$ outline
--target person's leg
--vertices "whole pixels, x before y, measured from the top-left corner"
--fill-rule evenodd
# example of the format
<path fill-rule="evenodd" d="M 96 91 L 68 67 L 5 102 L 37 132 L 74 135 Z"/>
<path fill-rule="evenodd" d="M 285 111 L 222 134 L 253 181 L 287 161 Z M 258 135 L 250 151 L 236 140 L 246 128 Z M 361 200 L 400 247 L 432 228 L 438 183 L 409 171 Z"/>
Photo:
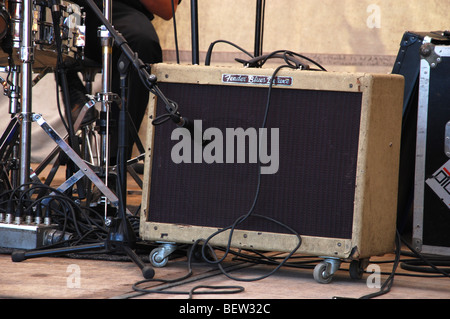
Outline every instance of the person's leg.
<path fill-rule="evenodd" d="M 132 49 L 144 63 L 150 64 L 162 62 L 162 51 L 159 43 L 159 39 L 152 23 L 144 13 L 117 1 L 113 3 L 113 13 L 112 18 L 115 29 L 120 32 Z M 139 130 L 141 124 L 146 110 L 149 98 L 149 92 L 142 82 L 136 70 L 130 65 L 129 80 L 128 109 L 136 129 Z M 114 46 L 113 55 L 113 73 L 112 86 L 113 92 L 120 94 L 120 75 L 117 69 L 117 64 L 121 54 L 121 50 Z M 130 156 L 133 142 L 130 135 L 129 140 L 129 154 Z"/>

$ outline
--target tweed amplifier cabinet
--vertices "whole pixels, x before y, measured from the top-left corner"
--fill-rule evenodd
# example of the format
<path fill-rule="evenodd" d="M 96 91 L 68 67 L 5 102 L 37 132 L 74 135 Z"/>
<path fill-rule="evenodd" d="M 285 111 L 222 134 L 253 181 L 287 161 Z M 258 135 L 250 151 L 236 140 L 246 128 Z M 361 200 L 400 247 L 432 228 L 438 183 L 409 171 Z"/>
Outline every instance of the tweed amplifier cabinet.
<path fill-rule="evenodd" d="M 299 242 L 295 232 L 301 236 L 301 244 L 297 252 L 346 259 L 365 258 L 393 251 L 395 238 L 399 157 L 404 83 L 403 77 L 398 75 L 356 74 L 282 69 L 274 79 L 274 85 L 269 97 L 269 82 L 274 70 L 262 69 L 157 64 L 151 69 L 158 79 L 158 86 L 168 99 L 178 104 L 180 114 L 194 123 L 194 134 L 191 138 L 171 121 L 156 126 L 148 125 L 140 235 L 145 241 L 188 244 L 208 237 L 218 230 L 230 226 L 254 206 L 253 214 L 244 222 L 237 225 L 231 240 L 231 246 L 268 251 L 291 252 Z M 149 107 L 150 120 L 166 112 L 162 99 L 152 95 Z M 226 246 L 231 233 L 227 231 L 211 238 L 210 245 Z M 202 146 L 201 135 L 211 141 Z M 280 222 L 275 222 L 256 216 L 264 216 Z M 261 165 L 260 171 L 255 153 Z"/>

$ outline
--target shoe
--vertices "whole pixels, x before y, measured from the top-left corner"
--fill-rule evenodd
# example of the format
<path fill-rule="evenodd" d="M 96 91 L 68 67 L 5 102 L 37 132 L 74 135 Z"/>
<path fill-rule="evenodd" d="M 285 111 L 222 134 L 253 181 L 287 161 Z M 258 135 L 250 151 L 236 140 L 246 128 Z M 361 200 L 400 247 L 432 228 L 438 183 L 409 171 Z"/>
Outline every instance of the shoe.
<path fill-rule="evenodd" d="M 76 72 L 67 72 L 67 79 L 69 91 L 69 100 L 71 109 L 71 113 L 72 121 L 75 122 L 84 106 L 89 100 L 86 89 L 78 76 Z M 92 107 L 86 112 L 82 121 L 81 126 L 85 126 L 90 124 L 96 121 L 100 113 L 94 108 L 96 107 Z"/>
<path fill-rule="evenodd" d="M 91 107 L 85 114 L 83 119 L 81 123 L 81 126 L 86 126 L 94 122 L 98 119 L 99 112 L 94 108 L 96 107 Z M 72 107 L 71 112 L 72 121 L 75 123 L 81 111 L 84 106 L 89 100 L 88 98 L 84 103 L 85 104 L 81 104 L 77 103 Z"/>

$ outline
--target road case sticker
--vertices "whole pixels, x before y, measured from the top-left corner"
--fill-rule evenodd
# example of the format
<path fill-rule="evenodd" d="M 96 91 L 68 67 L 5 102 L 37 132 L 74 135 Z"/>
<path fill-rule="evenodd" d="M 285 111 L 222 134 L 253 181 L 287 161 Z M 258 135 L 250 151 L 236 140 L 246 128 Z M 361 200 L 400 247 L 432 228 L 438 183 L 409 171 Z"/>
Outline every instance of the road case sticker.
<path fill-rule="evenodd" d="M 440 168 L 434 173 L 432 177 L 426 180 L 426 184 L 433 190 L 446 205 L 450 209 L 450 159 Z"/>

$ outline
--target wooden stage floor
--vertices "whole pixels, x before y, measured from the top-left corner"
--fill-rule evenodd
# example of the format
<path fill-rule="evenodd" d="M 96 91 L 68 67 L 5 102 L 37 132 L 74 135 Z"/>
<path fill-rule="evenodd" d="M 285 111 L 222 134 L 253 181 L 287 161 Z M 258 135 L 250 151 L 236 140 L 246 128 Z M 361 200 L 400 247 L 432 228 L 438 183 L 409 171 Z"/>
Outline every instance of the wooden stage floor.
<path fill-rule="evenodd" d="M 254 263 L 232 256 L 226 259 L 223 266 L 227 276 L 215 265 L 195 259 L 188 265 L 187 250 L 180 248 L 169 261 L 168 265 L 162 268 L 155 268 L 154 280 L 140 284 L 136 287 L 154 290 L 150 292 L 144 292 L 134 289 L 134 285 L 143 279 L 140 269 L 132 262 L 116 256 L 98 256 L 88 258 L 74 255 L 58 257 L 40 257 L 12 263 L 10 252 L 4 250 L 0 257 L 0 298 L 5 299 L 163 299 L 174 299 L 183 300 L 189 298 L 188 292 L 195 287 L 200 286 L 223 287 L 219 289 L 211 289 L 205 294 L 194 294 L 192 299 L 241 300 L 284 300 L 348 298 L 359 298 L 379 291 L 375 284 L 385 282 L 393 268 L 394 254 L 371 258 L 370 264 L 382 272 L 366 271 L 360 280 L 351 279 L 348 270 L 348 263 L 342 263 L 340 269 L 334 274 L 332 282 L 328 284 L 320 284 L 314 279 L 312 268 L 319 258 L 303 256 L 292 260 L 296 267 L 285 266 L 266 278 L 256 281 L 248 280 L 268 274 L 274 269 L 273 265 Z M 387 293 L 377 297 L 377 299 L 450 299 L 450 278 L 405 270 L 399 265 L 396 270 L 391 290 Z M 148 252 L 153 248 L 151 244 L 138 247 L 144 261 L 148 263 Z M 140 200 L 139 192 L 132 192 L 126 202 L 138 204 Z M 193 273 L 182 281 L 174 280 L 187 275 L 190 267 Z M 298 261 L 310 261 L 307 266 L 298 267 Z M 410 257 L 402 256 L 402 261 Z M 197 291 L 206 292 L 204 288 Z"/>
<path fill-rule="evenodd" d="M 161 283 L 156 280 L 170 280 L 185 276 L 189 271 L 186 257 L 180 257 L 170 261 L 166 267 L 155 269 L 154 281 L 145 282 L 136 287 L 152 290 L 160 290 L 165 293 L 136 291 L 132 286 L 143 279 L 140 269 L 133 262 L 83 259 L 60 257 L 42 257 L 13 264 L 8 254 L 1 254 L 0 265 L 4 271 L 0 272 L 0 298 L 55 299 L 189 299 L 188 292 L 194 287 L 202 285 L 215 287 L 220 286 L 241 287 L 242 291 L 227 294 L 220 290 L 211 290 L 209 294 L 193 295 L 193 299 L 311 299 L 358 298 L 379 291 L 376 287 L 369 286 L 377 281 L 371 279 L 372 273 L 364 274 L 361 280 L 350 279 L 345 263 L 335 274 L 330 284 L 319 284 L 313 278 L 313 270 L 284 267 L 265 279 L 247 282 L 230 279 L 214 266 L 201 262 L 192 263 L 192 275 L 183 281 L 172 283 Z M 377 299 L 450 299 L 450 285 L 449 278 L 433 278 L 413 277 L 409 275 L 417 275 L 399 268 L 390 291 Z M 230 260 L 224 266 L 228 275 L 238 278 L 249 279 L 265 275 L 273 270 L 273 266 L 265 266 Z M 392 264 L 382 264 L 381 284 L 385 281 L 392 269 Z M 376 261 L 392 260 L 393 254 L 382 257 L 377 257 Z"/>

